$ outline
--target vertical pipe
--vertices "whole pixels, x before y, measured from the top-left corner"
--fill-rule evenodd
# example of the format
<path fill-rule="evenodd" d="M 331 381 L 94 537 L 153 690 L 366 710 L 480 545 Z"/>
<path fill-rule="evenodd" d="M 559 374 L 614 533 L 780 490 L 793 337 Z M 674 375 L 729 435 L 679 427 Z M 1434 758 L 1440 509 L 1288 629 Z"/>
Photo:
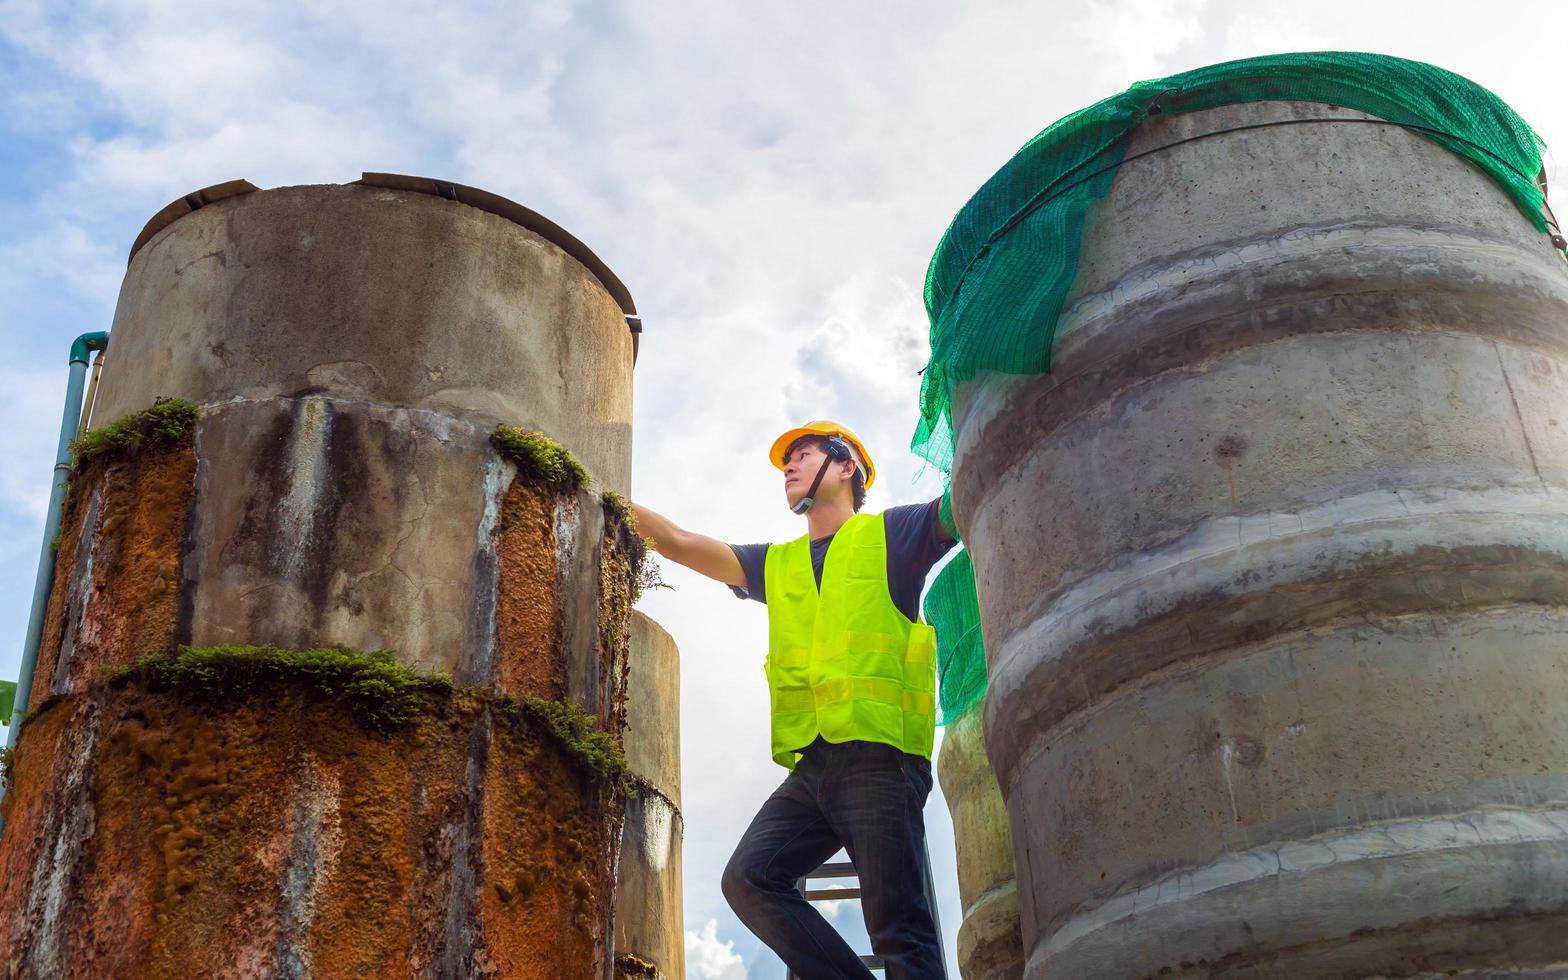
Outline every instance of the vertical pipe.
<path fill-rule="evenodd" d="M 85 333 L 74 341 L 70 350 L 68 384 L 58 441 L 53 480 L 40 553 L 30 614 L 24 642 L 14 709 L 7 735 L 7 748 L 14 747 L 18 731 L 28 707 L 33 676 L 36 666 L 45 614 L 52 583 L 56 556 L 55 547 L 71 463 L 70 444 L 75 435 L 81 412 L 89 352 L 102 350 L 107 346 L 108 332 Z"/>
<path fill-rule="evenodd" d="M 77 437 L 84 435 L 91 425 L 92 410 L 95 403 L 97 389 L 104 366 L 104 353 L 100 352 L 93 361 L 85 395 L 82 401 L 80 416 L 80 421 L 77 427 Z"/>

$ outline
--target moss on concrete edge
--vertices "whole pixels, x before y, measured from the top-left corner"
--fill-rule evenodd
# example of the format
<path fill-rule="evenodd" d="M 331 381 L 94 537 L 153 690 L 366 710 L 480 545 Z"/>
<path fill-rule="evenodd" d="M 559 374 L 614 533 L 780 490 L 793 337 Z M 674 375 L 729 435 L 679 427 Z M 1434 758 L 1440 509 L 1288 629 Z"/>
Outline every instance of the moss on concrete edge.
<path fill-rule="evenodd" d="M 355 719 L 367 728 L 386 734 L 408 723 L 426 707 L 426 695 L 452 692 L 452 681 L 444 675 L 422 675 L 395 660 L 389 651 L 360 652 L 340 647 L 294 650 L 268 646 L 235 645 L 208 647 L 181 646 L 175 654 L 144 657 L 120 672 L 120 676 L 139 676 L 152 684 L 208 700 L 222 700 L 245 686 L 267 681 L 301 683 L 322 695 L 345 701 Z"/>
<path fill-rule="evenodd" d="M 160 398 L 148 409 L 116 420 L 102 427 L 88 431 L 71 443 L 70 448 L 75 464 L 80 465 L 90 459 L 111 454 L 120 454 L 162 448 L 178 444 L 192 431 L 200 413 L 199 407 L 189 400 Z"/>
<path fill-rule="evenodd" d="M 641 535 L 630 501 L 623 495 L 615 491 L 607 491 L 599 497 L 605 513 L 607 526 L 617 538 L 628 559 L 631 575 L 631 599 L 634 604 L 651 588 L 671 588 L 663 579 L 653 558 L 652 542 Z"/>
<path fill-rule="evenodd" d="M 663 976 L 653 963 L 634 953 L 629 952 L 623 954 L 616 959 L 614 964 L 616 980 L 663 980 Z"/>
<path fill-rule="evenodd" d="M 530 718 L 544 725 L 569 757 L 593 777 L 615 786 L 628 796 L 635 796 L 635 787 L 629 774 L 626 757 L 618 739 L 612 734 L 603 730 L 594 716 L 573 702 L 532 697 L 502 700 L 501 705 L 504 710 Z"/>
<path fill-rule="evenodd" d="M 601 493 L 600 498 L 608 523 L 622 527 L 633 534 L 637 534 L 637 523 L 629 500 L 621 493 L 612 490 Z"/>
<path fill-rule="evenodd" d="M 501 455 L 515 464 L 520 472 L 561 492 L 570 492 L 591 489 L 592 480 L 585 468 L 564 446 L 540 432 L 502 424 L 497 426 L 490 440 Z"/>
<path fill-rule="evenodd" d="M 302 686 L 324 697 L 345 702 L 356 722 L 380 734 L 391 734 L 431 707 L 433 696 L 463 695 L 476 709 L 487 701 L 506 714 L 536 722 L 544 728 L 573 762 L 594 778 L 614 786 L 629 797 L 637 795 L 637 780 L 630 772 L 619 739 L 599 726 L 597 718 L 573 702 L 532 697 L 498 699 L 479 690 L 455 687 L 445 674 L 424 675 L 395 660 L 389 650 L 362 652 L 342 647 L 295 650 L 269 646 L 232 645 L 207 647 L 180 646 L 175 654 L 147 656 L 110 673 L 114 680 L 141 680 L 154 689 L 168 690 L 215 704 L 232 700 L 267 682 Z"/>

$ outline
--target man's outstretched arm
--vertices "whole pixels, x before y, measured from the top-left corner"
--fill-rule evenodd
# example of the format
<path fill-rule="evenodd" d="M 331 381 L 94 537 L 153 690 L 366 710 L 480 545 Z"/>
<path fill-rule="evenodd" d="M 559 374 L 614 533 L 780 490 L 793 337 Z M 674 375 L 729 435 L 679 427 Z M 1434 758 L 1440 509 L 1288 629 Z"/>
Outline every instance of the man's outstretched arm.
<path fill-rule="evenodd" d="M 733 587 L 744 587 L 747 583 L 745 573 L 739 560 L 730 546 L 716 539 L 682 529 L 667 518 L 634 502 L 632 506 L 640 534 L 653 542 L 654 549 L 662 556 L 708 577 Z"/>

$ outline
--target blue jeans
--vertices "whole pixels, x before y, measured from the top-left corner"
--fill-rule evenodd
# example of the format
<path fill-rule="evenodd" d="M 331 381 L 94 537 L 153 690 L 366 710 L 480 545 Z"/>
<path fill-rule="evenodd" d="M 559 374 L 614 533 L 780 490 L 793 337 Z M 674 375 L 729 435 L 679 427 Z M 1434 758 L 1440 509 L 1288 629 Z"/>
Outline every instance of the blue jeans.
<path fill-rule="evenodd" d="M 765 803 L 741 839 L 724 872 L 721 886 L 728 902 L 742 922 L 804 980 L 868 980 L 874 976 L 837 932 L 797 891 L 795 882 L 844 847 L 859 874 L 863 915 L 874 952 L 886 958 L 888 980 L 942 980 L 946 977 L 933 915 L 925 896 L 926 855 L 923 807 L 932 786 L 930 761 L 887 745 L 857 741 L 834 744 L 819 739 L 805 748 L 799 764 Z"/>

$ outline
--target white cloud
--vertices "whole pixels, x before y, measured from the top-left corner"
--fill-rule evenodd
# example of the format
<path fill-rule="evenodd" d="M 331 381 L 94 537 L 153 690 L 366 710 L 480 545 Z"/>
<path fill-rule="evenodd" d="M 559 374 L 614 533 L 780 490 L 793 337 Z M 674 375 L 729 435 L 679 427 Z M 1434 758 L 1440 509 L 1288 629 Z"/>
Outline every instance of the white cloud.
<path fill-rule="evenodd" d="M 709 919 L 699 932 L 685 931 L 685 945 L 686 967 L 688 980 L 747 980 L 747 972 L 742 957 L 735 953 L 733 941 L 720 942 L 717 937 L 717 920 Z"/>
<path fill-rule="evenodd" d="M 837 920 L 844 907 L 852 902 L 858 904 L 858 900 L 822 900 L 813 903 L 814 907 L 827 919 L 831 921 Z"/>
<path fill-rule="evenodd" d="M 1185 43 L 1202 36 L 1201 15 L 1207 5 L 1203 0 L 1093 0 L 1086 6 L 1087 17 L 1069 23 L 1081 44 L 1081 64 L 1104 91 L 1102 95 L 1109 95 L 1133 81 L 1165 74 L 1165 70 L 1149 71 Z"/>
<path fill-rule="evenodd" d="M 0 295 L 17 298 L 45 292 L 92 296 L 106 317 L 111 310 L 125 269 L 125 257 L 128 246 L 117 248 L 84 222 L 52 216 L 15 230 L 0 239 Z M 36 331 L 56 326 L 50 323 L 17 323 L 12 328 L 18 341 L 25 331 Z M 54 358 L 63 366 L 72 335 L 64 338 Z M 107 321 L 84 327 L 79 332 L 107 326 Z"/>

